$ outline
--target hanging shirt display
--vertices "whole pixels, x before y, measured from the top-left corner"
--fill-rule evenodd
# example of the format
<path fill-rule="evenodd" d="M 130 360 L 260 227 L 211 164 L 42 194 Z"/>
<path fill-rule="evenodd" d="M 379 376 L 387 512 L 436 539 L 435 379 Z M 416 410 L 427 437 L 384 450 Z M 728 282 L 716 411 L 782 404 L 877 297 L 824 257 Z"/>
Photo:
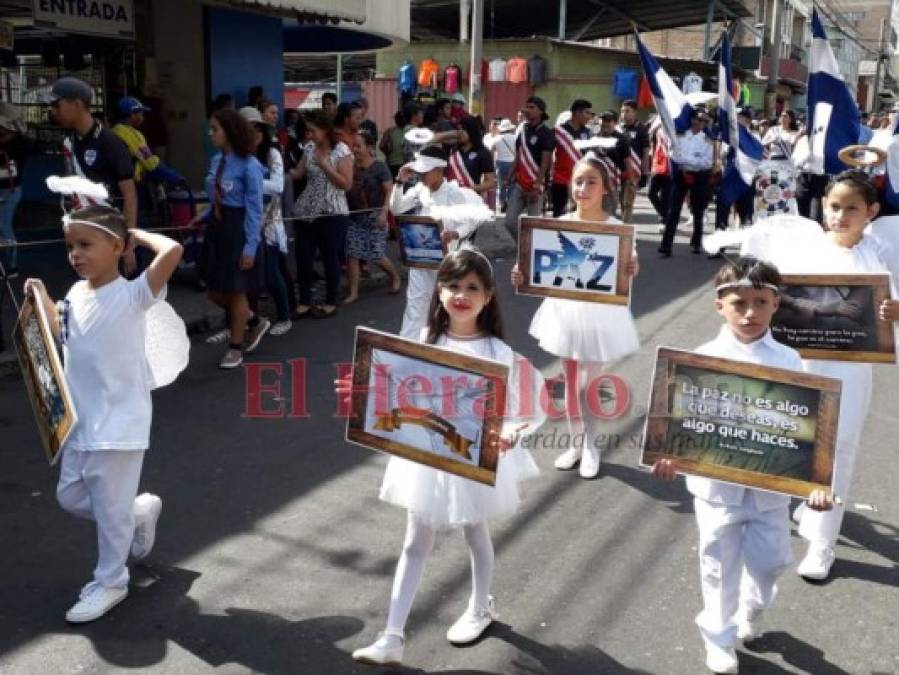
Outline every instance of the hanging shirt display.
<path fill-rule="evenodd" d="M 506 81 L 513 83 L 524 83 L 528 81 L 528 64 L 526 60 L 520 57 L 514 57 L 508 61 L 506 67 Z"/>
<path fill-rule="evenodd" d="M 621 99 L 634 99 L 637 95 L 638 72 L 628 68 L 619 68 L 613 74 L 612 89 L 613 95 Z"/>
<path fill-rule="evenodd" d="M 682 88 L 683 93 L 688 94 L 702 91 L 703 78 L 691 70 L 684 78 Z"/>
<path fill-rule="evenodd" d="M 494 82 L 502 82 L 506 80 L 506 68 L 507 64 L 506 61 L 500 58 L 497 58 L 490 61 L 489 66 L 489 81 Z"/>
<path fill-rule="evenodd" d="M 417 86 L 417 72 L 413 63 L 406 61 L 400 68 L 398 74 L 398 88 L 401 93 L 410 94 L 414 94 Z"/>
<path fill-rule="evenodd" d="M 433 58 L 427 58 L 420 63 L 419 70 L 418 83 L 420 87 L 431 89 L 437 89 L 440 70 L 439 64 Z"/>
<path fill-rule="evenodd" d="M 534 54 L 528 61 L 528 80 L 530 85 L 535 86 L 542 85 L 546 82 L 547 76 L 547 61 L 542 56 Z"/>
<path fill-rule="evenodd" d="M 446 67 L 444 71 L 444 90 L 450 94 L 456 93 L 459 91 L 461 78 L 461 69 L 454 63 Z"/>

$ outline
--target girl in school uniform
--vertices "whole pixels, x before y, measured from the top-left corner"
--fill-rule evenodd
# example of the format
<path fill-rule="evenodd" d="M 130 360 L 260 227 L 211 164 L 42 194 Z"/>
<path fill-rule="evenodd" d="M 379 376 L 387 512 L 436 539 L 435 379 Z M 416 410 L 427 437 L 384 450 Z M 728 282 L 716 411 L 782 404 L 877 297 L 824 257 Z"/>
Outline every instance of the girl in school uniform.
<path fill-rule="evenodd" d="M 507 392 L 511 401 L 500 436 L 487 441 L 498 445 L 501 451 L 496 485 L 491 487 L 394 456 L 390 457 L 380 493 L 380 499 L 408 510 L 406 537 L 396 571 L 385 630 L 373 644 L 355 651 L 353 659 L 370 664 L 399 664 L 403 659 L 405 625 L 438 529 L 461 528 L 470 552 L 473 588 L 467 609 L 447 633 L 447 640 L 456 645 L 473 643 L 492 622 L 495 615 L 490 589 L 494 566 L 494 550 L 487 522 L 496 518 L 514 514 L 520 501 L 518 485 L 522 480 L 537 475 L 538 470 L 530 454 L 521 444 L 522 432 L 534 432 L 542 422 L 542 415 L 535 412 L 539 406 L 518 404 L 520 368 L 529 368 L 533 391 L 539 391 L 543 383 L 536 370 L 516 355 L 504 341 L 492 267 L 485 255 L 473 249 L 465 248 L 448 254 L 437 271 L 437 285 L 433 293 L 426 326 L 420 334 L 420 340 L 460 353 L 499 361 L 513 369 Z M 348 396 L 352 380 L 336 381 L 338 395 Z"/>
<path fill-rule="evenodd" d="M 634 319 L 628 307 L 547 297 L 539 307 L 531 323 L 530 334 L 538 339 L 541 348 L 562 359 L 576 361 L 577 382 L 567 390 L 576 392 L 582 402 L 589 383 L 601 374 L 604 364 L 623 358 L 639 349 L 639 340 Z M 560 219 L 622 224 L 603 209 L 603 197 L 609 189 L 609 177 L 607 159 L 591 151 L 574 168 L 570 191 L 576 205 L 576 210 Z M 566 406 L 566 416 L 572 445 L 555 460 L 555 467 L 560 470 L 571 470 L 580 463 L 580 476 L 590 479 L 598 476 L 601 460 L 600 450 L 590 443 L 582 413 L 583 407 L 570 401 Z M 516 264 L 512 272 L 512 284 L 519 287 L 524 280 Z M 635 250 L 627 271 L 633 277 L 639 272 Z"/>
<path fill-rule="evenodd" d="M 97 522 L 98 561 L 93 578 L 81 591 L 79 599 L 65 615 L 70 623 L 86 623 L 99 618 L 127 597 L 129 576 L 126 564 L 129 554 L 138 559 L 146 556 L 154 546 L 156 525 L 163 504 L 158 496 L 147 493 L 137 496 L 144 455 L 149 446 L 152 405 L 150 391 L 156 384 L 145 353 L 147 311 L 165 297 L 166 285 L 181 258 L 182 246 L 166 237 L 137 229 L 127 230 L 123 215 L 109 206 L 91 206 L 66 215 L 63 222 L 69 261 L 82 280 L 75 283 L 58 309 L 39 279 L 28 279 L 24 290 L 42 301 L 54 333 L 63 343 L 64 371 L 78 419 L 63 448 L 57 498 L 62 508 L 76 516 Z M 119 260 L 131 241 L 152 251 L 156 256 L 139 278 L 129 281 L 119 275 Z"/>

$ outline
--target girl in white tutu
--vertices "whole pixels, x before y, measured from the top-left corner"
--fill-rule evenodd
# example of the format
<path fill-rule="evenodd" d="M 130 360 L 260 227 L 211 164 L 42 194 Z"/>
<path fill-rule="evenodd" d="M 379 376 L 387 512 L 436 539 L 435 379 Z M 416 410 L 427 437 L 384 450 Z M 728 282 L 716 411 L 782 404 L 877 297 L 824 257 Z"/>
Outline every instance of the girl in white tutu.
<path fill-rule="evenodd" d="M 514 514 L 520 501 L 518 483 L 539 473 L 530 453 L 519 442 L 526 426 L 531 434 L 542 422 L 542 415 L 533 412 L 539 405 L 519 405 L 515 400 L 520 392 L 516 368 L 530 367 L 530 381 L 538 392 L 543 383 L 537 371 L 519 357 L 504 343 L 492 267 L 486 257 L 474 249 L 464 248 L 447 254 L 437 273 L 437 284 L 429 307 L 427 327 L 421 333 L 421 341 L 444 347 L 463 354 L 492 359 L 508 365 L 513 373 L 507 388 L 508 405 L 502 433 L 488 442 L 498 445 L 501 452 L 495 488 L 394 456 L 390 458 L 380 493 L 381 500 L 406 508 L 408 512 L 406 537 L 396 571 L 385 630 L 372 645 L 355 651 L 352 658 L 362 663 L 396 665 L 402 661 L 404 648 L 404 628 L 437 530 L 461 527 L 470 551 L 472 574 L 472 594 L 466 611 L 447 632 L 447 640 L 456 645 L 474 642 L 494 620 L 493 598 L 489 594 L 494 565 L 494 551 L 487 523 L 489 519 Z M 338 396 L 349 397 L 351 379 L 336 381 Z"/>
<path fill-rule="evenodd" d="M 640 349 L 635 323 L 629 307 L 571 300 L 550 297 L 543 300 L 530 325 L 530 334 L 539 340 L 540 348 L 562 359 L 575 361 L 577 381 L 565 387 L 568 392 L 576 390 L 579 400 L 583 402 L 586 389 L 593 380 L 600 375 L 604 364 L 624 357 Z M 562 220 L 592 221 L 613 224 L 622 224 L 602 209 L 603 196 L 610 188 L 606 159 L 590 150 L 576 165 L 573 173 L 570 192 L 576 205 L 575 212 L 562 216 Z M 581 413 L 585 408 L 576 401 L 566 400 L 566 415 L 572 445 L 555 460 L 555 467 L 560 470 L 571 470 L 580 462 L 580 476 L 593 479 L 598 475 L 601 461 L 600 452 L 589 440 L 584 419 Z M 512 272 L 512 285 L 519 286 L 525 281 L 516 264 Z M 627 271 L 633 277 L 638 273 L 636 250 Z M 566 367 L 566 374 L 573 370 Z"/>

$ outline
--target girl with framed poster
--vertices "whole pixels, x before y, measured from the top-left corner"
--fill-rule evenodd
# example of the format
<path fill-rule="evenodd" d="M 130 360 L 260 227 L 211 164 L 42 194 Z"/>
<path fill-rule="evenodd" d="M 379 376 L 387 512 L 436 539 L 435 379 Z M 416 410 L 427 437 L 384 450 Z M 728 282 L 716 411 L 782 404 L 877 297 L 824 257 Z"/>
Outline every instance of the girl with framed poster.
<path fill-rule="evenodd" d="M 575 361 L 577 382 L 568 384 L 567 391 L 574 392 L 582 400 L 589 385 L 602 371 L 604 364 L 624 357 L 639 350 L 639 340 L 634 319 L 629 307 L 547 297 L 539 307 L 530 325 L 530 334 L 538 339 L 541 348 L 562 359 Z M 618 224 L 622 223 L 608 214 L 602 207 L 604 194 L 609 191 L 610 162 L 604 155 L 589 151 L 574 168 L 570 191 L 577 209 L 559 219 Z M 565 406 L 571 444 L 554 462 L 558 470 L 571 470 L 580 463 L 580 476 L 591 480 L 598 475 L 601 462 L 600 450 L 589 443 L 581 406 L 577 401 L 567 401 Z M 512 284 L 517 287 L 525 282 L 516 264 L 512 272 Z M 635 250 L 627 271 L 633 277 L 638 273 L 637 255 Z"/>
<path fill-rule="evenodd" d="M 495 618 L 494 601 L 489 592 L 494 569 L 494 551 L 487 521 L 514 514 L 520 502 L 519 483 L 540 473 L 532 457 L 521 441 L 525 428 L 531 433 L 542 424 L 543 416 L 536 405 L 515 401 L 524 381 L 532 382 L 529 392 L 540 391 L 543 384 L 538 372 L 504 343 L 493 270 L 487 258 L 476 249 L 464 248 L 448 254 L 437 271 L 437 284 L 430 303 L 427 326 L 421 331 L 420 340 L 466 355 L 488 358 L 508 365 L 512 373 L 507 388 L 507 412 L 501 434 L 484 442 L 495 444 L 501 453 L 494 487 L 395 456 L 390 457 L 380 493 L 381 500 L 408 509 L 406 537 L 396 570 L 385 629 L 373 644 L 355 651 L 352 656 L 358 662 L 376 665 L 399 665 L 404 653 L 404 630 L 437 530 L 462 528 L 470 554 L 472 574 L 472 594 L 467 609 L 447 632 L 447 640 L 454 645 L 471 644 L 481 636 Z M 352 395 L 352 377 L 335 382 L 338 395 L 348 398 Z M 529 369 L 528 378 L 515 376 L 523 368 Z"/>

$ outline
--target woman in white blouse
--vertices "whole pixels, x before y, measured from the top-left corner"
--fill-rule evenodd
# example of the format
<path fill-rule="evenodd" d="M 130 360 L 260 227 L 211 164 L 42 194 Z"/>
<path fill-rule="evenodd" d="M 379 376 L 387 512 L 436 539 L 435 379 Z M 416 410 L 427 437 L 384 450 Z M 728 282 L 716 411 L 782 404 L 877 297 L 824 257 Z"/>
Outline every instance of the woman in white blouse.
<path fill-rule="evenodd" d="M 780 124 L 769 129 L 761 140 L 770 160 L 789 160 L 799 135 L 795 112 L 791 110 L 784 110 L 780 117 Z"/>

